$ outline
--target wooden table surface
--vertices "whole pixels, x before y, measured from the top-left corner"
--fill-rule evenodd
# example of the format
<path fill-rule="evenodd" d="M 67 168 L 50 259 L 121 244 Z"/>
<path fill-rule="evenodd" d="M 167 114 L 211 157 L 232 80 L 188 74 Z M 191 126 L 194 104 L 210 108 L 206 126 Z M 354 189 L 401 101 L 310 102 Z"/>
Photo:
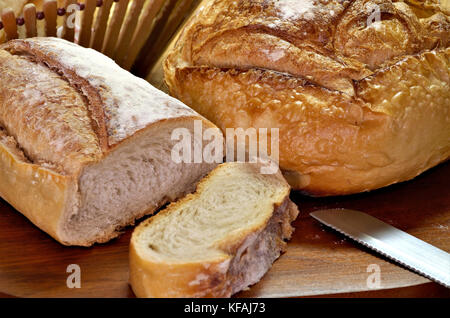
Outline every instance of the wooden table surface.
<path fill-rule="evenodd" d="M 392 263 L 367 249 L 322 226 L 309 216 L 310 211 L 325 208 L 349 208 L 363 211 L 445 250 L 450 252 L 450 163 L 445 163 L 425 173 L 414 180 L 367 193 L 344 197 L 312 198 L 294 192 L 291 197 L 299 206 L 301 214 L 295 223 L 296 231 L 288 249 L 259 283 L 238 295 L 244 297 L 306 297 L 317 296 L 336 297 L 450 297 L 450 290 L 443 287 Z M 128 283 L 128 245 L 132 229 L 127 229 L 121 237 L 109 243 L 88 248 L 64 247 L 35 227 L 25 218 L 5 202 L 0 200 L 0 297 L 134 297 Z M 66 285 L 66 267 L 71 264 L 78 264 L 81 269 L 81 289 L 69 289 Z M 367 271 L 370 264 L 379 265 L 381 282 L 378 290 L 371 289 L 366 282 L 372 273 Z"/>

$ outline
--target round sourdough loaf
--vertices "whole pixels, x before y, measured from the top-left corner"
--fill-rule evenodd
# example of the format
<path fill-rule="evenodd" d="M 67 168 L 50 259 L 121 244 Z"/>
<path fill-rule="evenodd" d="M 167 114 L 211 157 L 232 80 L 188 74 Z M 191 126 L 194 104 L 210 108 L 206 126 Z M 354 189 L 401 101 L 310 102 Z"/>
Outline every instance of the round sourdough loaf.
<path fill-rule="evenodd" d="M 224 130 L 229 127 L 279 128 L 280 140 L 280 166 L 292 186 L 314 195 L 328 195 L 347 194 L 370 190 L 411 179 L 448 158 L 450 153 L 449 37 L 450 33 L 449 9 L 432 0 L 423 1 L 357 0 L 353 1 L 321 0 L 257 0 L 247 1 L 213 0 L 205 1 L 186 26 L 165 62 L 165 78 L 171 93 L 212 121 Z"/>

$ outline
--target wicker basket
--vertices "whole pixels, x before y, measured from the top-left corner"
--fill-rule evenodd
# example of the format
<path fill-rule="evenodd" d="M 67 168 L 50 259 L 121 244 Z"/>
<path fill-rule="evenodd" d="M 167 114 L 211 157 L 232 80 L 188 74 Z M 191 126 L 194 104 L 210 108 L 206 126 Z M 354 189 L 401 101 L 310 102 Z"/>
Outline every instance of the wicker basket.
<path fill-rule="evenodd" d="M 154 68 L 170 41 L 181 25 L 200 1 L 196 0 L 86 0 L 78 2 L 74 0 L 36 0 L 24 5 L 23 14 L 16 16 L 12 8 L 6 8 L 1 12 L 0 25 L 0 43 L 11 39 L 41 36 L 58 36 L 83 46 L 92 48 L 103 53 L 116 61 L 122 67 L 144 77 Z M 162 79 L 155 79 L 158 83 Z"/>

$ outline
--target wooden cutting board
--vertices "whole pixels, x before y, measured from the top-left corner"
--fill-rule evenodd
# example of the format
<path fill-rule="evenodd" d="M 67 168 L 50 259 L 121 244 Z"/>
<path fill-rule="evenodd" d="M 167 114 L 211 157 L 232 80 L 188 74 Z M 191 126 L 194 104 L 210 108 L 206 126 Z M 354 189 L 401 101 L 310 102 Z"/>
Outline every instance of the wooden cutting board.
<path fill-rule="evenodd" d="M 291 197 L 300 207 L 301 215 L 295 223 L 296 231 L 286 252 L 260 282 L 237 296 L 250 297 L 287 297 L 320 295 L 383 296 L 439 296 L 450 297 L 450 291 L 433 283 L 378 256 L 367 249 L 346 239 L 342 235 L 324 228 L 309 216 L 310 211 L 325 208 L 349 208 L 363 211 L 445 250 L 450 252 L 450 164 L 446 163 L 431 170 L 411 181 L 368 193 L 344 197 L 312 198 L 294 192 Z M 121 237 L 109 243 L 88 248 L 68 247 L 62 246 L 38 229 L 6 203 L 0 199 L 0 296 L 39 297 L 134 297 L 128 282 L 128 245 L 132 229 L 128 229 Z M 69 289 L 66 285 L 66 267 L 71 264 L 78 264 L 81 269 L 81 289 Z M 372 263 L 372 268 L 380 268 L 380 285 L 377 291 L 367 286 L 367 281 L 372 272 L 366 272 Z"/>

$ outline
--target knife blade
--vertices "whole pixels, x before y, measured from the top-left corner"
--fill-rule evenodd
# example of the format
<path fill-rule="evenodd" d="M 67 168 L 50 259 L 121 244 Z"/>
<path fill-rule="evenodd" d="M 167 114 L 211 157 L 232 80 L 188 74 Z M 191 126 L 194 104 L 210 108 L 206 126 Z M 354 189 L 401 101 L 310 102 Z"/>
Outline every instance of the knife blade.
<path fill-rule="evenodd" d="M 406 267 L 411 270 L 447 287 L 450 288 L 450 254 L 409 234 L 383 222 L 363 212 L 345 209 L 330 209 L 312 212 L 310 215 L 317 220 L 327 226 L 347 236 L 352 239 Z"/>

